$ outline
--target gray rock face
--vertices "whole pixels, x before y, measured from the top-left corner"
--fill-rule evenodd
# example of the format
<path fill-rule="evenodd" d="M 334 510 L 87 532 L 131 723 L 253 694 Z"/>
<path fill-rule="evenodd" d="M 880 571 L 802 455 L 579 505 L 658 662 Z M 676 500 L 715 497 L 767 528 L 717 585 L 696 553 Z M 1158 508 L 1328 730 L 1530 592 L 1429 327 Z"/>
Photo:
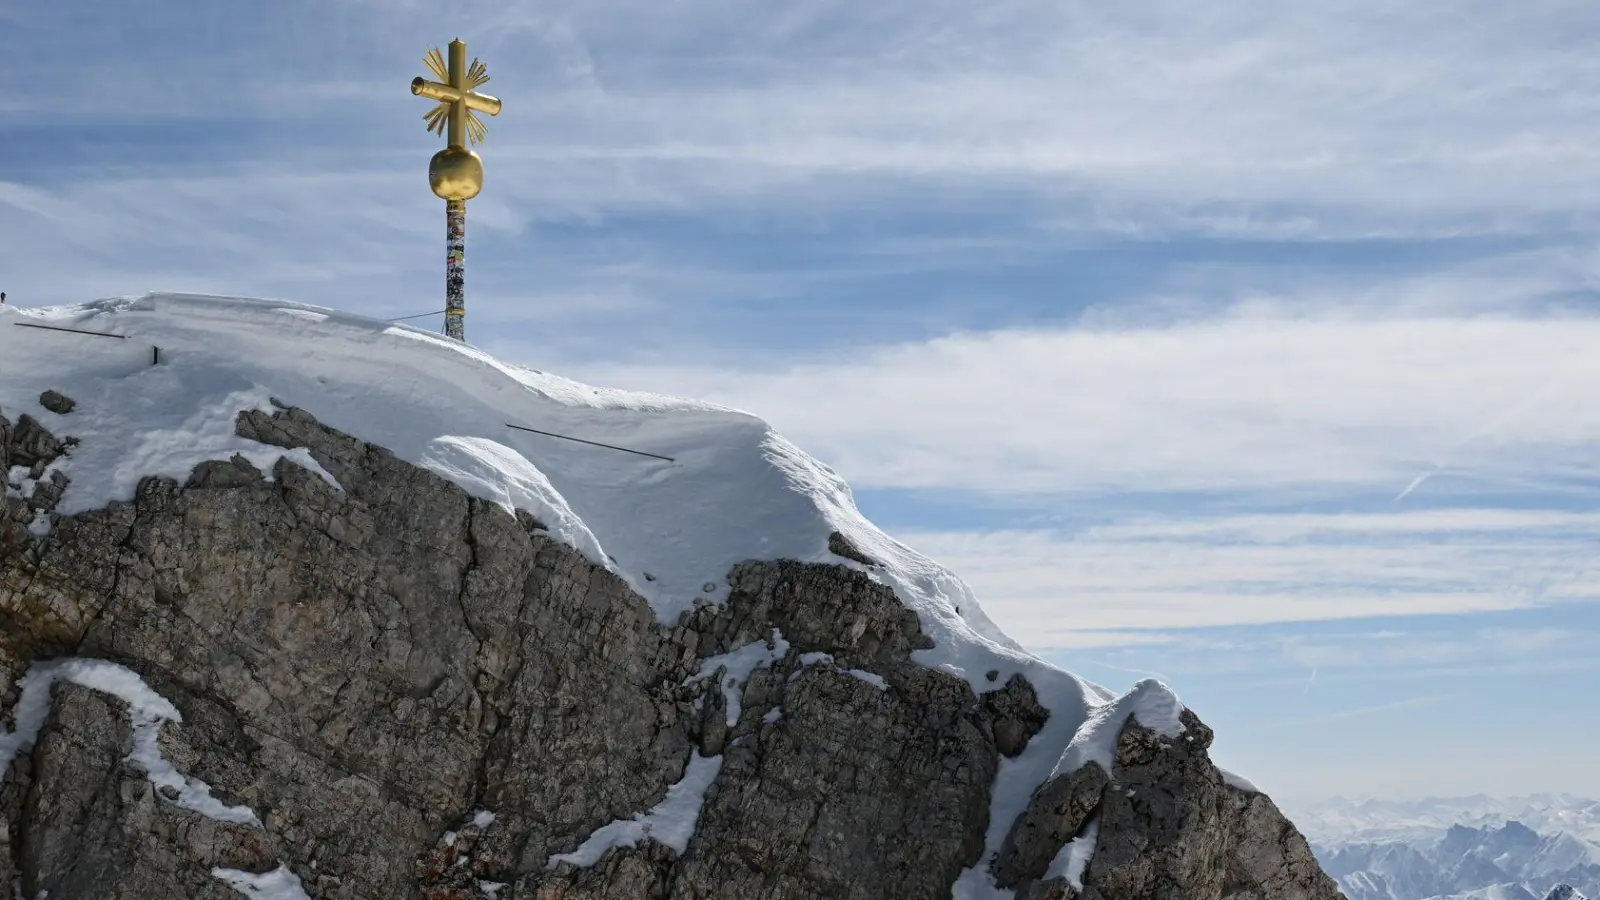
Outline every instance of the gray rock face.
<path fill-rule="evenodd" d="M 47 390 L 40 395 L 39 404 L 52 412 L 64 415 L 72 412 L 76 406 L 76 402 L 62 394 L 53 390 Z"/>
<path fill-rule="evenodd" d="M 1092 763 L 1041 785 L 1009 835 L 994 868 L 1001 883 L 1020 886 L 1019 897 L 1058 900 L 1185 900 L 1199 896 L 1235 900 L 1341 900 L 1337 886 L 1318 866 L 1305 840 L 1286 820 L 1267 796 L 1227 785 L 1207 756 L 1213 733 L 1189 710 L 1181 711 L 1185 732 L 1175 739 L 1164 738 L 1131 718 L 1120 734 L 1111 774 Z M 1061 879 L 1042 880 L 1056 851 L 1093 817 L 1098 817 L 1098 840 L 1079 892 Z"/>
<path fill-rule="evenodd" d="M 927 641 L 914 614 L 861 571 L 791 562 L 744 563 L 729 573 L 730 600 L 696 608 L 670 629 L 619 579 L 551 537 L 530 515 L 513 515 L 383 451 L 290 410 L 240 414 L 238 433 L 269 445 L 307 448 L 339 486 L 286 461 L 264 474 L 243 458 L 202 464 L 183 483 L 147 478 L 132 501 L 65 518 L 53 514 L 67 481 L 47 466 L 72 446 L 27 417 L 0 422 L 0 473 L 27 465 L 32 489 L 8 491 L 0 527 L 0 709 L 15 709 L 29 664 L 66 655 L 104 659 L 128 666 L 183 713 L 160 729 L 161 754 L 226 804 L 252 807 L 262 826 L 219 823 L 174 804 L 129 757 L 130 721 L 123 701 L 67 683 L 57 686 L 45 728 L 0 781 L 0 885 L 19 876 L 25 896 L 62 900 L 239 897 L 213 868 L 260 873 L 285 864 L 315 899 L 642 900 L 646 898 L 948 898 L 958 873 L 981 862 L 996 766 L 1028 745 L 1048 716 L 1023 678 L 978 698 L 966 682 L 909 661 Z M 1129 727 L 1112 781 L 1085 773 L 1067 791 L 1045 784 L 995 869 L 1030 890 L 1088 811 L 1104 823 L 1086 898 L 1315 898 L 1320 871 L 1268 799 L 1220 786 L 1200 747 L 1154 743 Z M 697 753 L 723 759 L 683 853 L 652 839 L 608 852 L 592 867 L 548 863 L 602 827 L 658 805 Z M 790 650 L 737 686 L 695 677 L 704 659 L 771 638 L 778 629 Z M 801 664 L 809 652 L 831 653 L 834 663 Z M 742 701 L 730 726 L 725 686 Z M 849 672 L 876 673 L 887 690 Z"/>
<path fill-rule="evenodd" d="M 993 866 L 997 884 L 1011 888 L 1043 879 L 1060 849 L 1076 837 L 1100 807 L 1110 778 L 1099 765 L 1088 765 L 1071 772 L 1052 778 L 1035 791 L 1029 805 L 1013 824 Z"/>

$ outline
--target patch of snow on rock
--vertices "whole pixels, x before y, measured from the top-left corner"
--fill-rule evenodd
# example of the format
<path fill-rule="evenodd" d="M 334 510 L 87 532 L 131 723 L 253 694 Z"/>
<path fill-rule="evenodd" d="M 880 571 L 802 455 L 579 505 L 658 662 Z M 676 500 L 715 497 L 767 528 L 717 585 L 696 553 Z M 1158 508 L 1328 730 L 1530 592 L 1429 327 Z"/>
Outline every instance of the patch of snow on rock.
<path fill-rule="evenodd" d="M 878 674 L 859 669 L 839 669 L 845 674 L 867 683 L 882 691 L 886 691 L 888 686 L 884 678 Z"/>
<path fill-rule="evenodd" d="M 688 683 L 714 677 L 719 669 L 725 669 L 721 683 L 726 709 L 726 723 L 729 727 L 736 725 L 742 711 L 742 687 L 755 669 L 769 666 L 780 660 L 788 653 L 790 645 L 778 630 L 774 628 L 770 641 L 756 641 L 732 651 L 705 659 L 698 673 L 688 679 Z"/>
<path fill-rule="evenodd" d="M 127 705 L 133 732 L 133 746 L 128 759 L 142 768 L 151 784 L 177 792 L 173 804 L 219 821 L 260 827 L 260 821 L 248 806 L 228 807 L 213 797 L 207 784 L 179 773 L 160 753 L 158 739 L 160 727 L 166 722 L 182 722 L 181 714 L 171 703 L 148 686 L 139 675 L 126 667 L 100 659 L 59 659 L 34 664 L 20 682 L 21 696 L 14 714 L 14 731 L 0 734 L 0 778 L 18 754 L 32 746 L 49 713 L 52 689 L 57 682 L 70 682 L 123 700 Z"/>
<path fill-rule="evenodd" d="M 723 764 L 723 756 L 704 757 L 696 753 L 691 757 L 683 777 L 669 788 L 665 798 L 648 812 L 636 815 L 633 819 L 615 821 L 598 829 L 577 849 L 569 853 L 552 856 L 546 865 L 549 870 L 564 862 L 586 868 L 592 866 L 612 847 L 633 847 L 648 837 L 680 853 L 684 853 L 693 834 L 708 788 L 715 780 Z"/>
<path fill-rule="evenodd" d="M 1250 780 L 1219 766 L 1218 771 L 1226 784 L 1237 789 L 1251 793 L 1261 793 L 1260 789 Z"/>
<path fill-rule="evenodd" d="M 55 683 L 68 682 L 119 698 L 127 704 L 133 735 L 128 760 L 143 769 L 158 795 L 168 802 L 216 821 L 259 828 L 263 825 L 250 806 L 229 806 L 214 798 L 207 783 L 180 773 L 159 750 L 160 728 L 168 722 L 182 723 L 181 713 L 171 702 L 148 686 L 141 676 L 126 667 L 105 660 L 68 658 L 34 663 L 20 681 L 21 695 L 13 712 L 13 731 L 0 730 L 0 779 L 19 753 L 31 747 L 47 719 Z M 213 875 L 224 880 L 241 893 L 258 900 L 308 900 L 297 877 L 284 865 L 270 872 L 255 874 L 229 869 L 213 869 Z"/>
<path fill-rule="evenodd" d="M 272 871 L 256 874 L 233 869 L 213 868 L 211 875 L 226 882 L 239 893 L 253 900 L 310 900 L 299 878 L 285 866 L 281 865 Z"/>
<path fill-rule="evenodd" d="M 824 652 L 810 652 L 802 654 L 799 658 L 801 668 L 796 670 L 789 678 L 790 682 L 798 679 L 805 668 L 817 665 L 825 665 L 871 685 L 881 691 L 886 691 L 888 687 L 887 682 L 880 675 L 865 670 L 840 668 L 831 654 Z"/>
<path fill-rule="evenodd" d="M 1050 777 L 1071 772 L 1093 761 L 1111 773 L 1117 739 L 1130 716 L 1165 737 L 1177 737 L 1185 730 L 1178 716 L 1184 708 L 1176 695 L 1158 680 L 1144 679 L 1122 696 L 1111 698 L 1099 686 L 1085 684 L 1098 702 L 1086 718 L 1058 723 L 1053 714 L 1041 732 L 1016 759 L 1002 759 L 995 789 L 985 859 L 997 851 L 1006 831 L 1027 804 L 1033 788 Z M 983 863 L 963 872 L 954 886 L 953 900 L 1011 900 L 1014 893 L 997 887 Z M 1080 844 L 1076 839 L 1067 845 L 1072 852 L 1057 857 L 1064 876 L 1072 865 L 1080 876 L 1093 854 L 1093 838 Z M 1028 677 L 1053 677 L 1035 670 Z M 1041 697 L 1051 696 L 1048 687 L 1039 691 Z"/>
<path fill-rule="evenodd" d="M 1045 875 L 1045 879 L 1064 878 L 1077 891 L 1083 890 L 1082 878 L 1093 855 L 1100 830 L 1099 819 L 1097 816 L 1090 819 L 1079 834 L 1065 844 L 1052 861 Z"/>
<path fill-rule="evenodd" d="M 245 805 L 228 806 L 212 796 L 209 786 L 199 780 L 183 775 L 161 754 L 158 741 L 160 729 L 166 720 L 139 710 L 130 709 L 133 728 L 133 748 L 128 758 L 145 769 L 148 780 L 158 788 L 164 787 L 175 792 L 174 805 L 191 810 L 216 821 L 261 827 L 261 822 L 251 808 Z"/>

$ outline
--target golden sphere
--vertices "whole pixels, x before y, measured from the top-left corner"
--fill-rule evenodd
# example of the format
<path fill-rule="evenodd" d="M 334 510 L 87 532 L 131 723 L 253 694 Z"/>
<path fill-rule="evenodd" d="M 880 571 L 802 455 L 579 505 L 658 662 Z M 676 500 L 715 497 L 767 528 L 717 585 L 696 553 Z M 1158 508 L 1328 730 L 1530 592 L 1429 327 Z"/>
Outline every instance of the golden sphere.
<path fill-rule="evenodd" d="M 429 183 L 434 193 L 441 198 L 448 200 L 467 200 L 479 195 L 483 184 L 483 164 L 480 156 L 471 150 L 457 146 L 449 146 L 434 155 L 429 163 Z"/>

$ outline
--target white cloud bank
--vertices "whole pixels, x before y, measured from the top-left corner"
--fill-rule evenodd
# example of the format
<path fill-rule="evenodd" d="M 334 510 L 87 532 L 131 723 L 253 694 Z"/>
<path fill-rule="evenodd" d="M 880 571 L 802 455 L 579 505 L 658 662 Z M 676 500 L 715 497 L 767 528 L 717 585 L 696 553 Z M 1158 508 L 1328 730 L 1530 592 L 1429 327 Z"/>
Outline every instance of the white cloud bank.
<path fill-rule="evenodd" d="M 1436 487 L 1461 477 L 1516 490 L 1599 474 L 1594 451 L 1600 443 L 1600 407 L 1589 401 L 1600 378 L 1600 318 L 1573 315 L 1534 319 L 1506 315 L 1381 319 L 1325 315 L 1311 318 L 1241 315 L 1172 326 L 1113 330 L 1078 328 L 969 334 L 879 349 L 854 360 L 791 365 L 774 370 L 589 366 L 585 374 L 604 381 L 710 398 L 757 411 L 865 488 L 954 488 L 1004 492 L 1336 491 L 1358 488 L 1399 494 L 1419 476 L 1432 473 Z"/>
<path fill-rule="evenodd" d="M 1163 630 L 1213 626 L 1477 612 L 1600 599 L 1600 561 L 1593 552 L 1592 536 L 1600 530 L 1600 514 L 1546 514 L 1470 510 L 1359 516 L 1246 516 L 1125 523 L 1070 536 L 1035 531 L 911 532 L 901 537 L 963 575 L 974 587 L 992 619 L 1036 648 L 1132 643 L 1123 633 L 1130 629 Z M 1316 533 L 1306 531 L 1308 517 L 1317 521 Z"/>
<path fill-rule="evenodd" d="M 1589 401 L 1600 380 L 1600 318 L 1578 314 L 1418 310 L 1403 299 L 1386 315 L 1362 306 L 1267 304 L 1149 326 L 1083 326 L 964 335 L 878 349 L 859 358 L 762 368 L 603 367 L 583 373 L 603 381 L 705 397 L 759 411 L 862 488 L 950 490 L 1097 527 L 1019 525 L 983 531 L 959 522 L 896 532 L 971 581 L 995 621 L 1038 648 L 1161 641 L 1163 629 L 1493 611 L 1600 598 L 1592 536 L 1600 531 L 1599 408 Z M 1287 513 L 1298 500 L 1324 513 Z"/>

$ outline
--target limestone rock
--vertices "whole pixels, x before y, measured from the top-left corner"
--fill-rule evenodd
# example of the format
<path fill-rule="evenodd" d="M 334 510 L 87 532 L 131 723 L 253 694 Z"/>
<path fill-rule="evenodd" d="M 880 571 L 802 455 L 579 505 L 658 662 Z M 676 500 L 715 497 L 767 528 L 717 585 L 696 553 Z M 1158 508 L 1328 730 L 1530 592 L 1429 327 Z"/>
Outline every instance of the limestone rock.
<path fill-rule="evenodd" d="M 1033 686 L 1021 675 L 1014 675 L 1001 689 L 984 695 L 985 717 L 999 752 L 1008 757 L 1018 756 L 1048 720 L 1049 713 L 1039 702 Z"/>
<path fill-rule="evenodd" d="M 51 412 L 64 415 L 72 412 L 76 406 L 76 402 L 70 398 L 54 390 L 45 390 L 39 398 L 39 403 Z"/>
<path fill-rule="evenodd" d="M 1342 900 L 1335 884 L 1317 865 L 1307 844 L 1266 795 L 1228 786 L 1207 755 L 1213 732 L 1190 711 L 1180 713 L 1185 732 L 1176 738 L 1164 738 L 1131 717 L 1119 735 L 1111 774 L 1094 762 L 1043 784 L 1015 826 L 994 866 L 998 882 L 1019 885 L 1024 898 L 1062 897 L 1068 900 L 1192 900 L 1197 897 L 1236 900 Z M 1054 854 L 1092 817 L 1098 817 L 1098 839 L 1079 892 L 1061 879 L 1043 880 Z"/>
<path fill-rule="evenodd" d="M 236 896 L 228 886 L 210 875 L 212 866 L 243 869 L 272 868 L 276 852 L 259 830 L 218 822 L 166 804 L 140 770 L 124 760 L 130 739 L 128 716 L 121 702 L 71 684 L 57 687 L 51 715 L 32 753 L 33 775 L 25 804 L 21 870 L 31 896 L 70 897 L 186 897 L 225 900 Z"/>
<path fill-rule="evenodd" d="M 314 900 L 716 900 L 720 898 L 945 900 L 961 870 L 982 864 L 992 787 L 1001 758 L 1024 751 L 1049 716 L 1020 676 L 979 697 L 963 679 L 911 662 L 930 643 L 914 613 L 864 571 L 788 561 L 742 563 L 727 574 L 727 602 L 699 605 L 670 628 L 619 578 L 559 541 L 529 514 L 511 514 L 382 449 L 326 427 L 299 409 L 241 413 L 237 433 L 267 445 L 306 449 L 338 485 L 287 461 L 264 473 L 242 457 L 203 463 L 182 481 L 146 478 L 130 500 L 62 519 L 53 512 L 67 481 L 43 470 L 72 446 L 27 417 L 0 421 L 0 464 L 28 466 L 31 494 L 9 490 L 0 531 L 0 711 L 16 708 L 18 680 L 32 662 L 63 656 L 97 657 L 125 664 L 183 713 L 160 730 L 161 753 L 225 803 L 253 808 L 262 827 L 221 824 L 175 805 L 130 759 L 129 715 L 119 700 L 74 685 L 59 685 L 44 732 L 0 779 L 0 884 L 15 874 L 26 896 L 68 900 L 238 897 L 212 868 L 261 873 L 286 865 Z M 1114 899 L 1328 898 L 1301 888 L 1322 875 L 1268 799 L 1223 787 L 1200 747 L 1145 739 L 1130 725 L 1111 782 L 1096 768 L 1042 786 L 996 867 L 1027 891 L 1062 889 L 1039 880 L 1057 850 L 1092 813 L 1104 824 L 1083 896 Z M 603 827 L 661 804 L 695 752 L 723 758 L 683 850 L 649 837 L 608 852 L 591 868 L 549 864 Z M 737 684 L 696 678 L 705 659 L 769 639 L 776 628 L 790 648 Z"/>
<path fill-rule="evenodd" d="M 1099 808 L 1109 780 L 1107 774 L 1099 765 L 1091 764 L 1073 771 L 1053 777 L 1035 791 L 1028 806 L 1013 825 L 993 866 L 997 884 L 1007 888 L 1042 879 L 1060 848 L 1075 837 Z"/>
<path fill-rule="evenodd" d="M 6 467 L 15 466 L 33 467 L 47 464 L 64 453 L 70 445 L 70 440 L 60 440 L 30 415 L 22 414 L 15 426 L 7 429 L 7 458 L 0 460 Z M 36 478 L 40 471 L 35 469 L 33 474 Z"/>
<path fill-rule="evenodd" d="M 877 562 L 860 550 L 847 538 L 840 531 L 834 531 L 829 534 L 828 543 L 829 551 L 838 556 L 869 566 L 876 566 Z"/>

